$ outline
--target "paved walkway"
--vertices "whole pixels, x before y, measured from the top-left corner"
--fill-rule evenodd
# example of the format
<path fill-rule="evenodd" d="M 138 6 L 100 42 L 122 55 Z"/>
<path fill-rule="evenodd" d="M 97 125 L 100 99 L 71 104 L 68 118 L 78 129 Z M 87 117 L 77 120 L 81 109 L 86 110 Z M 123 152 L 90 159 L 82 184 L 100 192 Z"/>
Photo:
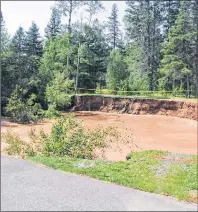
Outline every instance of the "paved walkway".
<path fill-rule="evenodd" d="M 140 191 L 108 183 L 106 183 L 86 177 L 70 174 L 69 174 L 35 165 L 23 160 L 16 159 L 2 156 L 1 159 L 1 211 L 65 211 L 69 210 L 80 211 L 90 211 L 99 210 L 114 211 L 133 210 L 138 211 L 142 210 L 147 211 L 188 211 L 197 210 L 197 204 L 188 204 L 174 200 L 171 198 Z"/>

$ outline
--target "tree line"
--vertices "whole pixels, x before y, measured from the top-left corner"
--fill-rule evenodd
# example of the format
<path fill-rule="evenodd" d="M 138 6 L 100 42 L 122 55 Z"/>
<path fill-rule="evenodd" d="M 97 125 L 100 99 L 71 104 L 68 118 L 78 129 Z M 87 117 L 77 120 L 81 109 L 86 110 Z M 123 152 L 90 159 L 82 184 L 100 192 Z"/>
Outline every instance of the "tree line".
<path fill-rule="evenodd" d="M 86 90 L 108 88 L 109 90 L 120 91 L 185 91 L 188 97 L 191 92 L 195 92 L 198 80 L 198 0 L 187 1 L 177 0 L 170 0 L 158 1 L 150 0 L 126 1 L 126 8 L 124 18 L 124 30 L 121 30 L 121 25 L 118 20 L 118 7 L 115 2 L 112 7 L 112 11 L 106 22 L 102 23 L 97 19 L 97 13 L 105 10 L 102 1 L 80 1 L 68 0 L 66 1 L 57 1 L 51 11 L 51 17 L 45 29 L 45 38 L 41 37 L 37 24 L 34 21 L 27 32 L 20 25 L 14 36 L 10 36 L 6 29 L 6 25 L 1 11 L 1 101 L 2 106 L 7 108 L 7 112 L 21 114 L 27 110 L 31 114 L 48 108 L 55 109 L 63 107 L 69 103 L 69 95 L 77 92 L 80 87 Z M 72 21 L 76 11 L 84 11 L 88 14 L 85 18 L 82 13 L 79 21 Z M 62 21 L 65 17 L 66 23 Z"/>

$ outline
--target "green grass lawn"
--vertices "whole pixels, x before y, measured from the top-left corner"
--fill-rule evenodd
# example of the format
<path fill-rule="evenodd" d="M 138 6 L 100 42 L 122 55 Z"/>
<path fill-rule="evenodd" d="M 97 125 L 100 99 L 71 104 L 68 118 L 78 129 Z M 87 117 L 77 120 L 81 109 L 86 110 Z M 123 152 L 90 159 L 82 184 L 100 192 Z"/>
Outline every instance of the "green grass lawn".
<path fill-rule="evenodd" d="M 172 196 L 179 200 L 183 200 L 191 202 L 197 202 L 196 196 L 192 196 L 192 193 L 196 194 L 198 189 L 197 180 L 197 157 L 189 155 L 176 155 L 165 152 L 155 151 L 145 151 L 143 152 L 138 152 L 130 153 L 128 157 L 129 160 L 124 161 L 112 162 L 101 160 L 86 160 L 67 157 L 44 157 L 42 156 L 30 157 L 29 160 L 36 163 L 45 165 L 51 168 L 67 172 L 85 175 L 105 181 L 114 183 L 133 188 L 139 189 L 145 191 L 161 194 Z M 180 161 L 169 160 L 176 158 L 180 157 Z M 163 156 L 170 157 L 170 159 L 163 159 Z"/>

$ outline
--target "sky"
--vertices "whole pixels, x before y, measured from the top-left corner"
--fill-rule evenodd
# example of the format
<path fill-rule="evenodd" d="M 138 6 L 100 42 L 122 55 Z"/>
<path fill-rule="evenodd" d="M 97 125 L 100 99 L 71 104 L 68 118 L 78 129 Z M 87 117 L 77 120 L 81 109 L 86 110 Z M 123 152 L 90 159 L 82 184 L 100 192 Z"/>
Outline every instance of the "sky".
<path fill-rule="evenodd" d="M 1 1 L 1 8 L 5 22 L 7 28 L 9 33 L 13 36 L 19 26 L 22 26 L 26 31 L 31 26 L 32 20 L 36 23 L 40 30 L 41 35 L 44 36 L 44 30 L 46 26 L 49 21 L 51 14 L 51 10 L 50 8 L 54 5 L 54 1 Z M 123 26 L 122 22 L 124 15 L 125 6 L 125 2 L 123 1 L 102 1 L 103 4 L 106 10 L 105 12 L 101 12 L 96 15 L 96 17 L 100 20 L 98 21 L 104 22 L 109 15 L 110 17 L 111 10 L 113 3 L 116 3 L 118 7 L 118 14 L 119 20 L 122 26 Z M 73 19 L 74 21 L 79 19 L 80 15 L 77 13 Z"/>

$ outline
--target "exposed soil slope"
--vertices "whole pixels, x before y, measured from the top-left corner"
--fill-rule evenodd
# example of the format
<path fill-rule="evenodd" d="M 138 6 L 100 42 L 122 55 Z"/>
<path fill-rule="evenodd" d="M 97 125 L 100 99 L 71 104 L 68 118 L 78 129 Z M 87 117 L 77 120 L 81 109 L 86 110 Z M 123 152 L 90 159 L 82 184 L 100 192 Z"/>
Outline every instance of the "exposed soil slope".
<path fill-rule="evenodd" d="M 197 103 L 177 101 L 148 99 L 126 98 L 103 97 L 99 96 L 76 96 L 73 100 L 73 105 L 71 111 L 92 111 L 113 112 L 117 111 L 120 113 L 125 113 L 137 115 L 153 114 L 173 116 L 184 118 L 192 119 L 194 120 L 198 120 L 197 107 Z"/>

